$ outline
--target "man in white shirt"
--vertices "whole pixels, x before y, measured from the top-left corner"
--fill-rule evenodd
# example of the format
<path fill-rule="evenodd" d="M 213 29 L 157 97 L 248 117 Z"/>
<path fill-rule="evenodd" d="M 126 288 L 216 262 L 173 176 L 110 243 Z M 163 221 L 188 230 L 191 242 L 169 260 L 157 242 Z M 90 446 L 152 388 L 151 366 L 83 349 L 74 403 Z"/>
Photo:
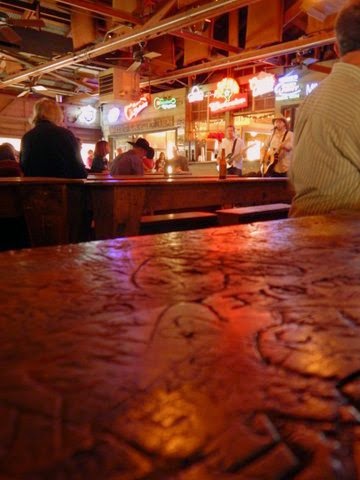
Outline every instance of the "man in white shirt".
<path fill-rule="evenodd" d="M 242 176 L 242 168 L 243 156 L 245 145 L 242 139 L 236 136 L 235 129 L 234 125 L 228 125 L 225 132 L 225 137 L 222 141 L 220 151 L 225 148 L 225 155 L 227 159 L 227 173 Z"/>

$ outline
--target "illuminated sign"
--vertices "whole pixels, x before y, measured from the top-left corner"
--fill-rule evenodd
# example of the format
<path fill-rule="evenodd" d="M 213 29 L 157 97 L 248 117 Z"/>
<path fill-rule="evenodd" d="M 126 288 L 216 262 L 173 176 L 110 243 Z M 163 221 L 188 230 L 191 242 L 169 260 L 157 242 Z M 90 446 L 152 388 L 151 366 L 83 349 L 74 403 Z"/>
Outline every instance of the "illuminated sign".
<path fill-rule="evenodd" d="M 190 104 L 191 103 L 203 101 L 204 97 L 204 91 L 199 88 L 199 86 L 193 86 L 190 91 L 187 97 Z"/>
<path fill-rule="evenodd" d="M 239 93 L 240 89 L 238 83 L 234 79 L 230 78 L 225 78 L 220 82 L 218 82 L 217 87 L 214 93 L 214 101 L 210 102 L 209 105 L 211 112 L 221 112 L 230 110 L 238 108 L 243 108 L 248 106 L 248 97 L 246 93 Z"/>
<path fill-rule="evenodd" d="M 90 124 L 94 123 L 96 120 L 96 116 L 97 110 L 93 107 L 89 105 L 80 108 L 80 114 L 78 118 L 79 121 L 83 123 Z"/>
<path fill-rule="evenodd" d="M 309 83 L 305 84 L 305 94 L 306 96 L 310 94 L 314 89 L 318 87 L 319 83 L 317 82 L 311 82 L 313 83 Z"/>
<path fill-rule="evenodd" d="M 289 100 L 298 99 L 300 98 L 301 88 L 298 81 L 298 75 L 289 75 L 279 78 L 278 84 L 274 87 L 275 96 L 277 101 Z"/>
<path fill-rule="evenodd" d="M 107 118 L 109 123 L 115 123 L 118 119 L 120 115 L 120 109 L 117 107 L 113 107 L 108 111 Z"/>
<path fill-rule="evenodd" d="M 254 97 L 260 96 L 273 91 L 275 84 L 275 75 L 268 73 L 262 72 L 256 76 L 250 79 L 249 82 L 250 88 Z"/>
<path fill-rule="evenodd" d="M 176 108 L 177 104 L 177 101 L 175 97 L 155 97 L 153 104 L 154 104 L 154 108 L 157 110 L 167 110 Z"/>
<path fill-rule="evenodd" d="M 217 88 L 214 93 L 214 97 L 217 98 L 225 98 L 225 101 L 229 102 L 232 95 L 238 94 L 240 90 L 239 87 L 238 83 L 234 79 L 229 77 L 225 77 L 224 79 L 217 83 Z"/>
<path fill-rule="evenodd" d="M 143 95 L 137 102 L 133 102 L 124 107 L 124 114 L 127 120 L 129 120 L 129 121 L 134 118 L 143 110 L 149 105 L 149 95 Z"/>
<path fill-rule="evenodd" d="M 242 94 L 238 94 L 233 96 L 230 101 L 223 101 L 219 100 L 215 101 L 209 103 L 209 107 L 212 113 L 213 112 L 218 112 L 230 110 L 238 108 L 244 108 L 248 106 L 248 97 L 246 93 Z"/>

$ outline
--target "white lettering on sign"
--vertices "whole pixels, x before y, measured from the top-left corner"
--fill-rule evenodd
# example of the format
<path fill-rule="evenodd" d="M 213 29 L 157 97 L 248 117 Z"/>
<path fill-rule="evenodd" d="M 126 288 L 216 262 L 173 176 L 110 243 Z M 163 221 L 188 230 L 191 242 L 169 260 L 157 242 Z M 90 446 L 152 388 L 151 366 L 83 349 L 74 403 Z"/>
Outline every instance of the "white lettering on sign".
<path fill-rule="evenodd" d="M 133 102 L 124 107 L 124 114 L 127 120 L 129 120 L 129 121 L 134 118 L 143 110 L 149 105 L 149 96 L 147 95 L 143 95 L 137 102 Z"/>
<path fill-rule="evenodd" d="M 203 101 L 204 97 L 204 91 L 200 89 L 200 87 L 196 85 L 192 87 L 187 97 L 190 104 L 191 103 Z"/>
<path fill-rule="evenodd" d="M 319 83 L 317 82 L 313 82 L 311 83 L 307 83 L 305 86 L 305 94 L 306 96 L 310 94 L 314 89 L 318 87 Z"/>
<path fill-rule="evenodd" d="M 274 90 L 277 102 L 278 101 L 297 99 L 300 98 L 301 89 L 298 80 L 298 75 L 291 75 L 279 78 L 279 83 L 275 86 Z"/>
<path fill-rule="evenodd" d="M 260 74 L 250 79 L 249 82 L 250 88 L 254 97 L 260 96 L 273 91 L 275 84 L 275 76 L 269 73 L 261 72 Z"/>
<path fill-rule="evenodd" d="M 213 112 L 217 112 L 229 110 L 237 108 L 244 108 L 249 105 L 248 104 L 248 99 L 247 94 L 240 94 L 236 95 L 233 95 L 231 100 L 229 101 L 224 100 L 226 99 L 220 99 L 209 103 L 209 107 L 212 113 Z"/>

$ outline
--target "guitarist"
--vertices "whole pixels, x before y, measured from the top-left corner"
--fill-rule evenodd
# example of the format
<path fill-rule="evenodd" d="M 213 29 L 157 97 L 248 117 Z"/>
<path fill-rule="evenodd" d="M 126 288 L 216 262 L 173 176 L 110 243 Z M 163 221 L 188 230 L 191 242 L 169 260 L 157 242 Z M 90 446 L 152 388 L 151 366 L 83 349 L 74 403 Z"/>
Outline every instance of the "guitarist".
<path fill-rule="evenodd" d="M 242 168 L 243 154 L 245 150 L 245 145 L 242 139 L 236 136 L 235 129 L 234 125 L 227 125 L 225 132 L 225 137 L 222 141 L 220 149 L 225 149 L 225 153 L 227 161 L 227 173 L 242 176 Z"/>
<path fill-rule="evenodd" d="M 289 129 L 288 122 L 286 118 L 282 116 L 275 116 L 273 120 L 274 129 L 271 136 L 264 146 L 263 164 L 262 167 L 263 175 L 267 177 L 286 177 L 291 162 L 293 146 L 293 133 Z"/>

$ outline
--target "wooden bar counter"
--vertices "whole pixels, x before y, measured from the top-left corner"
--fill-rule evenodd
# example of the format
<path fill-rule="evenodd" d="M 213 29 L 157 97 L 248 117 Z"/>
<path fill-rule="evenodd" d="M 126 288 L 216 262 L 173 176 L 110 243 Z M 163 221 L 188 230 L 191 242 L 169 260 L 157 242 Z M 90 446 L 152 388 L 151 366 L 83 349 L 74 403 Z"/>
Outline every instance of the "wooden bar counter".
<path fill-rule="evenodd" d="M 140 480 L 285 480 L 360 479 L 360 215 L 322 216 L 167 234 L 1 253 L 0 258 L 1 297 L 0 348 L 0 478 L 5 480 Z"/>
<path fill-rule="evenodd" d="M 120 235 L 126 236 L 138 234 L 140 229 L 140 220 L 145 211 L 173 210 L 188 208 L 196 210 L 208 207 L 235 204 L 242 206 L 273 203 L 290 202 L 292 195 L 289 189 L 287 180 L 283 178 L 243 178 L 235 176 L 223 180 L 213 177 L 185 177 L 159 178 L 142 178 L 103 180 L 99 179 L 86 181 L 86 187 L 90 194 L 95 223 L 95 231 L 96 239 L 114 238 Z"/>

